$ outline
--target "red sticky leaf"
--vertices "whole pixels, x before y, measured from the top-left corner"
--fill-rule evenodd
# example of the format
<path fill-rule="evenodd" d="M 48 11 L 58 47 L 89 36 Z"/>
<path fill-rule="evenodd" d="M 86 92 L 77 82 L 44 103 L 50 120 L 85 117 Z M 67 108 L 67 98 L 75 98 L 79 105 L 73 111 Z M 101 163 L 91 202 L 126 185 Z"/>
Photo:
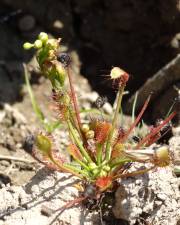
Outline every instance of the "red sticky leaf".
<path fill-rule="evenodd" d="M 67 148 L 68 152 L 72 155 L 74 159 L 82 160 L 83 158 L 78 148 L 75 144 L 70 144 Z"/>
<path fill-rule="evenodd" d="M 112 183 L 112 177 L 108 176 L 104 177 L 99 177 L 96 181 L 96 186 L 101 190 L 99 191 L 103 191 L 110 187 Z"/>
<path fill-rule="evenodd" d="M 95 139 L 98 144 L 103 144 L 107 139 L 112 126 L 111 124 L 105 121 L 101 121 L 97 120 L 92 124 L 92 129 L 94 130 L 95 134 Z"/>

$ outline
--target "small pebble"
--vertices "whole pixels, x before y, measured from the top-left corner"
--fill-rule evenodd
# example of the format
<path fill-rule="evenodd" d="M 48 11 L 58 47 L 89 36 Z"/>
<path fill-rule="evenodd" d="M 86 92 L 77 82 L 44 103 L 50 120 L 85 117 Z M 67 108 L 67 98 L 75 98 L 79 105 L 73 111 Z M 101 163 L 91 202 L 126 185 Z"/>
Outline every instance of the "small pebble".
<path fill-rule="evenodd" d="M 165 201 L 167 197 L 165 194 L 161 193 L 159 193 L 158 195 L 157 193 L 157 198 L 160 200 Z"/>
<path fill-rule="evenodd" d="M 45 216 L 50 217 L 53 213 L 53 209 L 50 208 L 44 205 L 42 205 L 41 210 L 41 214 Z"/>
<path fill-rule="evenodd" d="M 12 151 L 16 151 L 16 147 L 13 139 L 11 136 L 9 136 L 6 141 L 6 143 L 4 143 L 4 146 L 10 150 Z"/>
<path fill-rule="evenodd" d="M 157 206 L 158 206 L 162 205 L 162 201 L 157 200 L 153 203 Z"/>

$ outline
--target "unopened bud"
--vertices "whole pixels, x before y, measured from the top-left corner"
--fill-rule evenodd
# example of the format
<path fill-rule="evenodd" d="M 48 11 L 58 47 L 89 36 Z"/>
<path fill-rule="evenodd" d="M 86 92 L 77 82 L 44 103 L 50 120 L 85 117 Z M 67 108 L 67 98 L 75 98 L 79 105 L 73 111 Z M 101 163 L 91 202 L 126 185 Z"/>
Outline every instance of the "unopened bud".
<path fill-rule="evenodd" d="M 37 40 L 34 42 L 34 46 L 36 49 L 40 49 L 42 46 L 42 41 L 41 40 Z"/>
<path fill-rule="evenodd" d="M 38 136 L 37 134 L 36 141 L 36 145 L 40 151 L 42 151 L 44 154 L 49 155 L 50 151 L 51 151 L 52 145 L 51 141 L 47 136 L 40 134 Z"/>
<path fill-rule="evenodd" d="M 170 164 L 170 159 L 169 150 L 167 146 L 164 146 L 157 148 L 155 152 L 154 161 L 154 163 L 161 167 L 162 167 L 166 166 Z"/>
<path fill-rule="evenodd" d="M 31 49 L 34 45 L 28 42 L 27 42 L 23 44 L 23 48 L 26 50 L 27 50 Z"/>
<path fill-rule="evenodd" d="M 43 43 L 46 43 L 48 39 L 48 37 L 47 33 L 43 32 L 41 32 L 38 37 L 40 41 L 41 40 Z"/>
<path fill-rule="evenodd" d="M 107 173 L 108 172 L 111 170 L 111 167 L 107 165 L 103 167 L 103 171 L 104 169 Z"/>
<path fill-rule="evenodd" d="M 99 170 L 100 169 L 96 168 L 92 170 L 92 173 L 96 176 L 98 173 L 99 175 Z"/>
<path fill-rule="evenodd" d="M 88 165 L 91 170 L 92 168 L 92 170 L 97 168 L 97 165 L 96 164 L 92 162 L 93 163 L 89 163 L 89 165 Z"/>
<path fill-rule="evenodd" d="M 99 175 L 99 177 L 106 177 L 107 176 L 107 172 L 103 170 L 102 169 Z"/>

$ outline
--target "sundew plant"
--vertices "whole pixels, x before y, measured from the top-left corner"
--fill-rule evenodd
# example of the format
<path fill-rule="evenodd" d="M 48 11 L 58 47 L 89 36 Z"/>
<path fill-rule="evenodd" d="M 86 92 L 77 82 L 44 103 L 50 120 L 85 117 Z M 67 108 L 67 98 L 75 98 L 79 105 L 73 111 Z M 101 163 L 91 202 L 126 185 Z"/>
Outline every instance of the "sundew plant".
<path fill-rule="evenodd" d="M 68 54 L 61 52 L 61 47 L 60 43 L 61 39 L 50 39 L 46 33 L 41 32 L 36 40 L 33 44 L 26 42 L 23 47 L 27 50 L 32 48 L 36 49 L 36 57 L 41 73 L 51 82 L 52 88 L 52 98 L 55 105 L 58 116 L 59 123 L 64 123 L 69 133 L 69 144 L 66 148 L 69 154 L 73 159 L 71 163 L 58 156 L 56 147 L 51 134 L 52 129 L 46 129 L 36 135 L 32 154 L 36 159 L 50 168 L 55 170 L 69 173 L 81 179 L 85 189 L 89 185 L 94 188 L 91 197 L 96 198 L 102 193 L 112 189 L 115 185 L 117 179 L 142 174 L 158 167 L 165 167 L 171 163 L 171 155 L 169 152 L 168 146 L 164 145 L 156 148 L 151 148 L 151 145 L 157 141 L 161 136 L 161 130 L 177 113 L 173 112 L 158 125 L 149 130 L 149 133 L 136 142 L 132 140 L 131 135 L 140 122 L 143 114 L 147 107 L 150 100 L 150 95 L 138 115 L 129 128 L 125 130 L 122 126 L 122 124 L 118 124 L 118 117 L 120 117 L 121 104 L 124 91 L 129 78 L 129 74 L 118 67 L 114 67 L 109 73 L 109 82 L 113 83 L 117 89 L 117 103 L 113 115 L 112 120 L 107 120 L 103 117 L 90 119 L 87 123 L 82 123 L 79 103 L 74 88 L 73 81 L 74 77 L 71 68 L 71 60 Z M 147 163 L 147 169 L 135 171 L 129 173 L 127 165 L 131 165 L 134 162 Z M 79 201 L 90 197 L 90 195 L 84 194 Z M 64 84 L 67 78 L 69 87 Z"/>

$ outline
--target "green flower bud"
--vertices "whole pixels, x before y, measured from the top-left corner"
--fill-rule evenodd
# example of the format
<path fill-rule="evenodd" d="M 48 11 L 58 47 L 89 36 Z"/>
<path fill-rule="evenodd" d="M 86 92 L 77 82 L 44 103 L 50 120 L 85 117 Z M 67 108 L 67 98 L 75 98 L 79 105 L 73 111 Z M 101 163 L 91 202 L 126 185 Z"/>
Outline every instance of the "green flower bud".
<path fill-rule="evenodd" d="M 92 168 L 92 170 L 98 167 L 97 166 L 96 164 L 92 162 L 93 163 L 89 163 L 89 165 L 88 165 L 91 170 Z"/>
<path fill-rule="evenodd" d="M 96 175 L 99 173 L 99 169 L 97 168 L 95 169 L 93 169 L 92 172 L 95 176 Z"/>
<path fill-rule="evenodd" d="M 49 155 L 50 151 L 51 151 L 52 145 L 51 141 L 47 136 L 40 134 L 38 136 L 37 134 L 36 141 L 36 145 L 40 151 L 42 151 L 45 155 Z"/>
<path fill-rule="evenodd" d="M 34 48 L 34 45 L 28 42 L 27 42 L 23 44 L 23 48 L 26 50 L 28 50 L 32 48 L 33 46 Z"/>
<path fill-rule="evenodd" d="M 103 171 L 104 169 L 107 173 L 108 172 L 111 170 L 110 166 L 107 165 L 103 167 Z"/>
<path fill-rule="evenodd" d="M 107 176 L 107 172 L 103 170 L 102 170 L 99 175 L 99 177 L 106 177 Z"/>
<path fill-rule="evenodd" d="M 169 148 L 166 146 L 162 146 L 158 148 L 157 148 L 154 155 L 154 162 L 157 166 L 162 167 L 164 167 L 169 165 L 171 161 L 169 152 Z"/>
<path fill-rule="evenodd" d="M 44 44 L 45 43 L 48 41 L 48 37 L 47 33 L 43 32 L 41 32 L 38 37 L 40 41 L 41 40 Z"/>
<path fill-rule="evenodd" d="M 42 41 L 41 40 L 37 40 L 34 42 L 34 46 L 37 50 L 38 49 L 42 48 Z"/>

